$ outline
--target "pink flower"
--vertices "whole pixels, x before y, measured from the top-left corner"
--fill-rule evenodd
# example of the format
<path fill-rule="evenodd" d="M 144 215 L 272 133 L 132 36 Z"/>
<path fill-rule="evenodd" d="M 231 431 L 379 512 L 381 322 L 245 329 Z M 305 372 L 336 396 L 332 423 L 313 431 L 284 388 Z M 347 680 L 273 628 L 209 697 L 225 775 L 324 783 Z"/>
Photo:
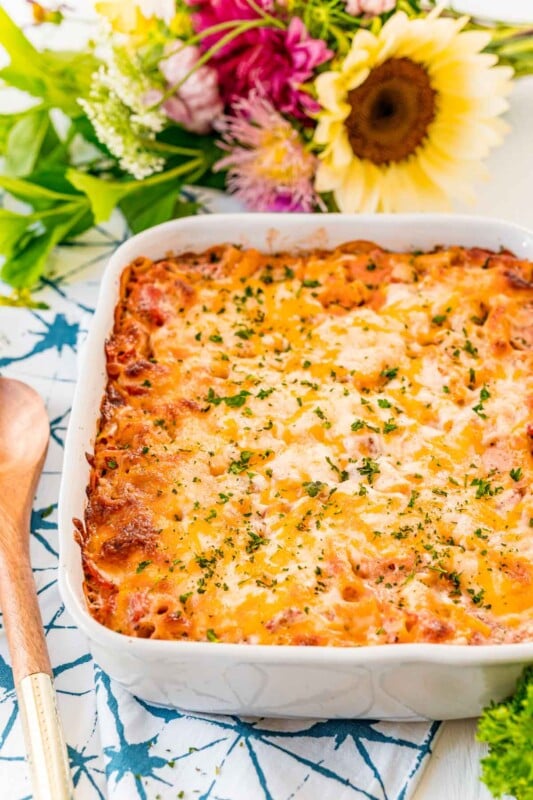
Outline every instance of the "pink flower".
<path fill-rule="evenodd" d="M 208 65 L 203 65 L 194 71 L 181 86 L 177 88 L 176 94 L 167 99 L 162 106 L 169 118 L 181 124 L 188 130 L 202 134 L 206 133 L 211 129 L 213 121 L 222 113 L 223 108 L 218 89 L 218 80 L 216 71 Z M 169 88 L 180 83 L 194 66 L 198 59 L 200 53 L 198 47 L 190 46 L 180 49 L 180 42 L 167 46 L 167 57 L 163 58 L 159 64 L 160 70 L 168 82 Z"/>
<path fill-rule="evenodd" d="M 293 16 L 287 29 L 269 27 L 257 28 L 244 32 L 227 44 L 213 56 L 210 62 L 218 72 L 220 89 L 223 100 L 230 104 L 239 98 L 247 96 L 254 89 L 259 88 L 262 94 L 270 100 L 280 112 L 294 115 L 302 119 L 308 114 L 319 109 L 318 105 L 301 86 L 313 76 L 315 68 L 333 56 L 324 42 L 310 37 L 304 24 L 300 18 Z M 193 18 L 194 28 L 198 33 L 214 25 L 232 20 L 252 20 L 261 18 L 245 0 L 203 0 Z M 206 51 L 229 32 L 225 31 L 206 37 L 202 42 L 201 48 Z M 273 4 L 267 0 L 259 0 L 258 4 L 270 12 Z"/>
<path fill-rule="evenodd" d="M 219 145 L 229 153 L 214 166 L 216 170 L 228 169 L 227 187 L 251 209 L 258 211 L 311 211 L 319 202 L 313 187 L 317 159 L 304 148 L 304 144 L 297 130 L 279 114 L 270 102 L 256 91 L 252 91 L 248 98 L 242 98 L 233 105 L 232 114 L 221 118 L 216 126 L 223 136 L 223 141 Z"/>
<path fill-rule="evenodd" d="M 346 12 L 354 16 L 358 16 L 364 14 L 367 16 L 374 16 L 382 14 L 392 10 L 396 5 L 396 0 L 347 0 L 346 5 Z"/>

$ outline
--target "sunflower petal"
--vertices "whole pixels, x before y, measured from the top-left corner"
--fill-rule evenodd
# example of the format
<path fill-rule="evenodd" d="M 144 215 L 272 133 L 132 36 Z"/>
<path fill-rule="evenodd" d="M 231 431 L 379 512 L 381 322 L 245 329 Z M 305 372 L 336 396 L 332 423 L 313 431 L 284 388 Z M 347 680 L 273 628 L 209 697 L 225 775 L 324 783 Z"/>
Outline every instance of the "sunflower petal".
<path fill-rule="evenodd" d="M 349 212 L 361 211 L 442 210 L 449 208 L 449 198 L 459 198 L 471 203 L 476 197 L 471 185 L 487 177 L 482 161 L 492 149 L 500 143 L 508 127 L 499 117 L 508 107 L 507 97 L 511 87 L 512 69 L 496 65 L 495 57 L 482 52 L 488 43 L 487 33 L 463 30 L 468 19 L 441 18 L 435 11 L 423 18 L 410 19 L 402 12 L 394 13 L 376 35 L 362 29 L 354 36 L 351 50 L 339 68 L 319 77 L 316 82 L 317 93 L 325 111 L 320 114 L 314 142 L 322 146 L 316 184 L 318 191 L 333 191 L 340 209 Z M 424 70 L 434 94 L 433 120 L 428 123 L 426 114 L 422 138 L 413 137 L 413 150 L 407 156 L 399 155 L 383 158 L 386 137 L 376 129 L 376 164 L 371 159 L 372 147 L 366 149 L 364 159 L 353 150 L 358 144 L 349 135 L 345 119 L 357 119 L 358 109 L 350 104 L 350 91 L 361 86 L 374 74 L 375 78 L 370 90 L 377 98 L 378 74 L 390 76 L 390 69 L 376 73 L 383 61 L 407 58 Z M 373 120 L 369 108 L 360 108 L 361 129 L 371 144 Z M 404 64 L 399 75 L 406 81 Z M 358 102 L 366 96 L 358 92 Z"/>

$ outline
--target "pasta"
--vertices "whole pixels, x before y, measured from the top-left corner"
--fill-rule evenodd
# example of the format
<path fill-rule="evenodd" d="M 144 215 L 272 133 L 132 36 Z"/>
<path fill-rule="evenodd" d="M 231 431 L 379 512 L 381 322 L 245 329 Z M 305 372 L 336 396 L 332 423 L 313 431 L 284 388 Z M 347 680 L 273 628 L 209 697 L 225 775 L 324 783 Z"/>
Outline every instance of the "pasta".
<path fill-rule="evenodd" d="M 85 592 L 92 615 L 107 627 L 132 636 L 211 642 L 349 646 L 406 642 L 477 644 L 521 641 L 533 638 L 533 265 L 509 254 L 454 247 L 429 253 L 390 253 L 371 242 L 357 241 L 326 251 L 269 255 L 228 245 L 159 260 L 138 259 L 123 272 L 113 331 L 106 348 L 108 379 L 91 464 L 86 520 L 76 522 L 85 571 Z"/>

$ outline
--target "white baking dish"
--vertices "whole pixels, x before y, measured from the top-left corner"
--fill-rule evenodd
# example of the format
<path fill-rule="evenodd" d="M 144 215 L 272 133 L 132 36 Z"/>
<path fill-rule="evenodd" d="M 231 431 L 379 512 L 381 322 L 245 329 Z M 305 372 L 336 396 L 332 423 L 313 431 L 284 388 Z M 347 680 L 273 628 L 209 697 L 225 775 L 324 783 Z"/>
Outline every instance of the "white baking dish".
<path fill-rule="evenodd" d="M 111 259 L 102 280 L 100 296 L 83 355 L 66 444 L 59 510 L 60 552 L 59 583 L 64 603 L 80 629 L 87 634 L 95 659 L 108 674 L 138 696 L 153 703 L 169 705 L 197 711 L 271 716 L 367 718 L 412 720 L 421 718 L 446 719 L 474 716 L 492 699 L 499 700 L 511 692 L 523 665 L 533 662 L 533 643 L 483 646 L 411 644 L 348 648 L 277 646 L 148 640 L 127 637 L 107 629 L 90 616 L 83 597 L 80 551 L 73 538 L 73 517 L 83 518 L 89 469 L 84 453 L 91 452 L 105 380 L 104 342 L 112 327 L 120 273 L 135 257 L 142 255 L 157 259 L 171 252 L 200 251 L 217 243 L 232 242 L 268 251 L 333 246 L 347 240 L 368 239 L 395 250 L 431 250 L 436 244 L 474 246 L 497 250 L 504 246 L 521 257 L 533 258 L 533 233 L 498 220 L 450 215 L 378 215 L 374 216 L 316 215 L 229 214 L 196 217 L 168 222 L 137 235 L 120 246 Z"/>

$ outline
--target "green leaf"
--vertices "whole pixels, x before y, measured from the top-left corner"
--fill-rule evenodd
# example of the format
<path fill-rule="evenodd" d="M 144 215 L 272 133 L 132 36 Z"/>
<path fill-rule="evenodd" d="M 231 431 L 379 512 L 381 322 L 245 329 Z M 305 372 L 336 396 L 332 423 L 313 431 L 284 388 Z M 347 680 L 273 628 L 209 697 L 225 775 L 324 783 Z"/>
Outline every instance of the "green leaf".
<path fill-rule="evenodd" d="M 30 288 L 35 285 L 38 280 L 45 271 L 49 257 L 54 247 L 62 241 L 66 239 L 88 210 L 85 202 L 78 202 L 63 205 L 59 207 L 56 213 L 36 220 L 36 215 L 29 215 L 27 221 L 31 223 L 12 249 L 1 269 L 0 275 L 2 279 L 17 289 Z"/>
<path fill-rule="evenodd" d="M 90 84 L 90 77 L 98 62 L 89 54 L 65 52 L 38 52 L 10 17 L 4 9 L 0 8 L 0 46 L 6 50 L 10 60 L 9 65 L 0 71 L 0 78 L 10 85 L 27 92 L 32 96 L 43 98 L 49 107 L 61 108 L 70 117 L 81 116 L 83 113 L 77 102 L 77 98 L 86 94 Z"/>
<path fill-rule="evenodd" d="M 493 704 L 485 709 L 479 721 L 477 735 L 479 741 L 486 742 L 489 746 L 489 753 L 482 761 L 482 779 L 494 796 L 511 795 L 519 800 L 533 800 L 533 752 L 531 745 L 533 738 L 533 665 L 525 669 L 517 684 L 515 695 L 498 704 Z"/>
<path fill-rule="evenodd" d="M 66 193 L 54 191 L 27 180 L 0 175 L 0 187 L 18 199 L 31 205 L 35 208 L 47 208 L 51 205 L 58 202 L 72 200 L 72 196 Z"/>
<path fill-rule="evenodd" d="M 202 203 L 190 200 L 185 201 L 179 200 L 175 205 L 173 212 L 172 219 L 182 218 L 184 217 L 196 215 L 202 209 Z"/>
<path fill-rule="evenodd" d="M 26 74 L 23 72 L 18 72 L 13 66 L 7 66 L 0 70 L 0 79 L 8 85 L 28 93 L 33 97 L 43 98 L 47 98 L 46 84 L 40 77 L 33 75 L 29 70 Z M 2 24 L 0 19 L 0 30 Z M 4 43 L 0 39 L 0 44 Z M 0 17 L 2 12 L 0 8 Z"/>
<path fill-rule="evenodd" d="M 60 232 L 58 227 L 34 235 L 9 259 L 5 262 L 0 273 L 3 280 L 16 288 L 33 287 L 43 273 L 51 251 L 57 243 Z"/>
<path fill-rule="evenodd" d="M 27 175 L 33 170 L 38 158 L 48 129 L 50 125 L 50 118 L 47 111 L 37 110 L 36 112 L 24 116 L 15 123 L 9 132 L 5 156 L 5 167 L 8 174 L 15 176 L 22 176 Z"/>
<path fill-rule="evenodd" d="M 70 168 L 66 174 L 67 179 L 71 182 L 73 186 L 84 193 L 90 202 L 96 224 L 107 221 L 115 207 L 131 192 L 139 188 L 139 184 L 131 181 L 124 182 L 103 180 L 90 175 Z"/>
<path fill-rule="evenodd" d="M 197 157 L 176 166 L 164 172 L 155 174 L 141 181 L 134 180 L 122 181 L 104 180 L 73 169 L 66 170 L 66 178 L 70 183 L 85 194 L 89 201 L 97 224 L 108 220 L 114 208 L 120 204 L 124 206 L 125 199 L 138 195 L 137 202 L 126 203 L 126 207 L 131 217 L 136 217 L 136 210 L 147 206 L 147 197 L 163 197 L 170 191 L 172 192 L 181 185 L 182 176 L 195 172 L 203 163 L 201 158 Z M 140 220 L 136 225 L 142 225 Z"/>
<path fill-rule="evenodd" d="M 72 200 L 72 196 L 80 197 L 84 194 L 77 189 L 66 179 L 66 172 L 69 167 L 61 163 L 55 164 L 48 168 L 41 169 L 41 164 L 39 163 L 38 170 L 27 176 L 27 180 L 33 185 L 55 192 L 64 199 Z"/>
<path fill-rule="evenodd" d="M 59 168 L 64 173 L 69 164 L 70 157 L 69 148 L 69 140 L 62 141 L 59 137 L 53 124 L 51 118 L 48 126 L 47 126 L 38 157 L 35 166 L 39 172 L 50 171 L 55 171 Z M 30 180 L 33 180 L 33 172 Z M 52 186 L 48 188 L 56 188 Z M 68 190 L 72 191 L 72 187 Z"/>
<path fill-rule="evenodd" d="M 13 113 L 0 114 L 0 154 L 4 154 L 10 132 L 15 124 L 25 117 L 33 113 L 38 109 L 43 108 L 42 104 L 21 112 Z"/>
<path fill-rule="evenodd" d="M 181 187 L 179 183 L 175 183 L 173 187 L 163 190 L 160 186 L 148 187 L 145 191 L 132 193 L 121 201 L 120 207 L 128 223 L 130 229 L 134 234 L 152 226 L 166 221 L 175 217 L 175 208 L 180 205 L 179 196 Z"/>
<path fill-rule="evenodd" d="M 29 227 L 37 221 L 34 215 L 24 215 L 13 212 L 0 207 L 0 254 L 7 258 L 11 255 L 17 243 L 23 236 Z"/>
<path fill-rule="evenodd" d="M 26 71 L 29 73 L 34 72 L 33 64 L 38 63 L 40 59 L 40 54 L 25 36 L 18 26 L 14 22 L 5 10 L 0 7 L 0 43 L 5 49 L 10 59 L 10 63 L 12 68 L 23 73 Z"/>
<path fill-rule="evenodd" d="M 195 182 L 196 185 L 215 189 L 224 190 L 226 185 L 226 178 L 225 173 L 221 172 L 214 173 L 209 171 L 207 171 L 204 175 L 199 177 Z"/>

